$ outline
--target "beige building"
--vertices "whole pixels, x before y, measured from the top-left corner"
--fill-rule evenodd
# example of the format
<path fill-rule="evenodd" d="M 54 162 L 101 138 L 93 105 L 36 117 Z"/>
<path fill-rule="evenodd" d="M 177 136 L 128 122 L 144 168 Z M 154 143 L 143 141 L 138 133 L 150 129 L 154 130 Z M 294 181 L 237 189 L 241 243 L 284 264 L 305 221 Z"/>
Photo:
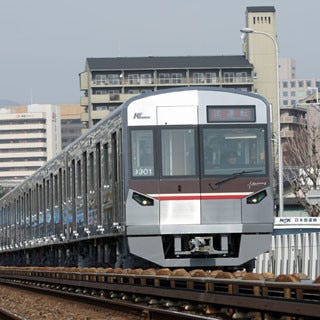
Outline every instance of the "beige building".
<path fill-rule="evenodd" d="M 4 108 L 0 109 L 0 185 L 5 186 L 16 186 L 33 173 L 50 159 L 59 153 L 61 149 L 60 111 L 58 106 L 54 105 L 42 104 L 40 105 L 34 104 L 28 106 L 20 107 Z"/>
<path fill-rule="evenodd" d="M 274 6 L 258 6 L 256 7 L 247 7 L 245 27 L 256 31 L 245 36 L 243 43 L 244 56 L 219 56 L 149 57 L 107 58 L 90 58 L 86 60 L 85 70 L 80 75 L 80 88 L 83 93 L 81 104 L 85 110 L 82 116 L 83 128 L 90 128 L 103 117 L 130 97 L 141 93 L 180 86 L 188 86 L 199 85 L 224 87 L 256 92 L 263 96 L 272 104 L 273 112 L 273 130 L 276 134 L 278 130 L 278 113 L 277 56 L 276 12 Z M 280 90 L 279 92 L 282 136 L 282 140 L 292 136 L 294 131 L 301 123 L 297 116 L 298 110 L 294 110 L 285 100 L 282 94 L 282 81 L 280 81 Z M 282 67 L 278 69 L 279 80 L 287 76 L 295 77 L 295 61 L 288 59 L 278 59 Z M 302 83 L 307 86 L 309 82 Z M 284 95 L 293 93 L 284 93 Z"/>
<path fill-rule="evenodd" d="M 277 56 L 278 50 L 277 46 L 276 19 L 275 8 L 271 6 L 265 6 L 263 7 L 247 7 L 246 18 L 246 27 L 254 30 L 256 32 L 246 34 L 243 46 L 243 50 L 247 59 L 254 67 L 253 72 L 254 82 L 253 91 L 263 96 L 272 104 L 273 114 L 273 131 L 277 132 L 278 119 L 277 74 Z"/>
<path fill-rule="evenodd" d="M 263 34 L 247 34 L 244 40 L 244 56 L 208 56 L 152 57 L 108 58 L 87 58 L 85 69 L 80 75 L 80 89 L 83 93 L 80 104 L 85 110 L 82 116 L 83 128 L 90 128 L 109 112 L 131 97 L 141 93 L 180 86 L 205 85 L 232 88 L 255 92 L 265 97 L 273 105 L 273 121 L 274 131 L 277 132 L 277 72 L 276 49 L 273 41 Z M 246 16 L 246 27 L 251 28 L 258 32 L 265 32 L 276 40 L 276 21 L 275 8 L 271 6 L 259 6 L 257 7 L 247 7 Z"/>
<path fill-rule="evenodd" d="M 61 145 L 63 149 L 68 145 L 81 136 L 82 124 L 81 119 L 81 115 L 83 112 L 83 108 L 78 104 L 62 104 L 58 106 L 60 106 L 61 120 Z"/>
<path fill-rule="evenodd" d="M 282 80 L 295 79 L 296 77 L 296 63 L 294 59 L 286 57 L 283 57 L 279 58 L 279 77 L 280 83 Z"/>
<path fill-rule="evenodd" d="M 106 115 L 128 99 L 138 94 L 165 89 L 178 87 L 203 86 L 222 87 L 226 88 L 239 89 L 245 91 L 252 91 L 253 80 L 252 77 L 252 66 L 242 55 L 226 56 L 182 56 L 160 57 L 127 57 L 105 58 L 87 58 L 84 72 L 80 73 L 80 88 L 83 93 L 81 100 L 81 105 L 86 110 L 82 116 L 83 127 L 87 129 L 94 125 Z"/>

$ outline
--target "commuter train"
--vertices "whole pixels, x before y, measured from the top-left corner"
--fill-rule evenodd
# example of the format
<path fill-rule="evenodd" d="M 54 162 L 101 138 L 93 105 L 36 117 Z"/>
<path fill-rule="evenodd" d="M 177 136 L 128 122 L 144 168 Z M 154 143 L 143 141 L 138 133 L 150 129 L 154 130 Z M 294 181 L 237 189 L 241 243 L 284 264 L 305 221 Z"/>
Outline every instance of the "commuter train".
<path fill-rule="evenodd" d="M 21 184 L 3 197 L 0 201 L 0 264 L 6 265 L 69 266 L 106 266 L 131 268 L 156 266 L 174 268 L 178 267 L 207 269 L 243 267 L 252 268 L 252 259 L 269 249 L 273 227 L 273 203 L 270 106 L 265 99 L 255 94 L 240 91 L 217 88 L 192 87 L 156 91 L 132 98 L 119 107 Z"/>

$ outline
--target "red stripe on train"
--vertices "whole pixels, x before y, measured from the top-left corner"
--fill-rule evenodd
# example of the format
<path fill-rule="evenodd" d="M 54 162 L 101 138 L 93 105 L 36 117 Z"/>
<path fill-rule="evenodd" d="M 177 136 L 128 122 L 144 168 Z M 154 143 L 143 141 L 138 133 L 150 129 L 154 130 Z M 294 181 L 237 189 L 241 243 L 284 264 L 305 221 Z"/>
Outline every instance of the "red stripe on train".
<path fill-rule="evenodd" d="M 207 195 L 197 196 L 193 195 L 187 196 L 171 196 L 165 195 L 167 196 L 156 196 L 153 198 L 164 201 L 173 200 L 213 200 L 232 199 L 241 199 L 246 197 L 248 195 Z"/>

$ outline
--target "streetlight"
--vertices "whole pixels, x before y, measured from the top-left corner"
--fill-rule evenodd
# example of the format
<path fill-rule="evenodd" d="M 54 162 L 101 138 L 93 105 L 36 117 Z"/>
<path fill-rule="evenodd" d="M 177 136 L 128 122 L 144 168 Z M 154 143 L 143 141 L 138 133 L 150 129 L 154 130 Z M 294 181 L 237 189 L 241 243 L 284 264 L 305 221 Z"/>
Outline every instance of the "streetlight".
<path fill-rule="evenodd" d="M 246 34 L 254 33 L 263 35 L 271 39 L 274 45 L 276 53 L 276 72 L 277 94 L 277 116 L 278 120 L 277 127 L 277 133 L 278 155 L 278 166 L 279 196 L 279 216 L 283 216 L 283 163 L 282 154 L 281 137 L 280 114 L 280 101 L 279 78 L 279 72 L 278 68 L 279 64 L 279 51 L 278 44 L 275 38 L 271 34 L 264 32 L 255 30 L 251 28 L 244 28 L 240 30 L 240 32 Z"/>

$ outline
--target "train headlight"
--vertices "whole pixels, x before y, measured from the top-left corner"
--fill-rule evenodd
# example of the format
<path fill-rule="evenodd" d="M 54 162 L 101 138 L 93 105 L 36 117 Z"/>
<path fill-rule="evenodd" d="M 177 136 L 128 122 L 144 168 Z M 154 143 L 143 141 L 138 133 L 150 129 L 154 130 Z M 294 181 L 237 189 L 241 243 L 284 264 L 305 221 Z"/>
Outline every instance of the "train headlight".
<path fill-rule="evenodd" d="M 139 194 L 135 192 L 133 192 L 132 198 L 138 203 L 143 206 L 153 206 L 154 204 L 154 200 L 143 195 Z"/>
<path fill-rule="evenodd" d="M 267 195 L 267 194 L 266 190 L 262 190 L 264 191 L 261 191 L 247 198 L 247 204 L 257 204 L 261 202 Z"/>

